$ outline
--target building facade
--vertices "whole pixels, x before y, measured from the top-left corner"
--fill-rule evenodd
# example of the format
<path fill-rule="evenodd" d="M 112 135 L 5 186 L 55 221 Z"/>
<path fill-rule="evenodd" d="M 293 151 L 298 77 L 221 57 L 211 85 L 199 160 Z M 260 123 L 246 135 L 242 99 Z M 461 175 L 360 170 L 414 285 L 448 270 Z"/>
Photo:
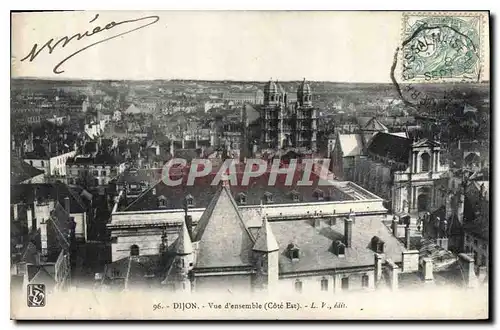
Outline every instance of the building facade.
<path fill-rule="evenodd" d="M 308 83 L 304 80 L 300 85 L 297 91 L 297 100 L 294 104 L 289 102 L 287 94 L 281 85 L 271 81 L 267 83 L 264 89 L 264 97 L 263 104 L 261 108 L 261 141 L 263 148 L 279 149 L 293 147 L 298 148 L 302 148 L 315 151 L 317 147 L 317 109 L 313 107 L 312 98 L 312 92 Z"/>

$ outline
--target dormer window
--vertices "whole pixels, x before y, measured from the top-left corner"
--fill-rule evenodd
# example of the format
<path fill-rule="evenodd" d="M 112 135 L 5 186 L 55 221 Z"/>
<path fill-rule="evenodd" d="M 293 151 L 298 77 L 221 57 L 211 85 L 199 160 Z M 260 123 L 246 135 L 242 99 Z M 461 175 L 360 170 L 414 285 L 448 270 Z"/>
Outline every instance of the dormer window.
<path fill-rule="evenodd" d="M 193 207 L 194 205 L 194 199 L 192 195 L 190 194 L 188 194 L 185 199 L 186 199 L 186 203 L 187 207 Z"/>
<path fill-rule="evenodd" d="M 328 279 L 325 277 L 324 276 L 321 280 L 321 291 L 328 291 Z"/>
<path fill-rule="evenodd" d="M 264 195 L 264 199 L 266 203 L 273 203 L 273 194 L 268 192 L 265 192 Z"/>
<path fill-rule="evenodd" d="M 428 172 L 430 169 L 430 155 L 426 152 L 421 155 L 421 172 Z"/>
<path fill-rule="evenodd" d="M 318 188 L 314 190 L 313 195 L 318 201 L 320 201 L 324 200 L 324 193 L 320 188 L 319 190 Z"/>
<path fill-rule="evenodd" d="M 371 247 L 374 252 L 379 253 L 384 253 L 384 248 L 385 242 L 381 240 L 378 236 L 374 236 L 371 240 Z"/>
<path fill-rule="evenodd" d="M 293 190 L 290 194 L 292 199 L 294 202 L 298 202 L 299 200 L 299 193 L 295 190 Z"/>
<path fill-rule="evenodd" d="M 300 250 L 295 244 L 291 243 L 287 246 L 287 251 L 289 258 L 293 261 L 297 261 L 299 260 Z"/>
<path fill-rule="evenodd" d="M 345 244 L 341 241 L 336 241 L 334 244 L 334 250 L 335 254 L 339 257 L 344 257 L 345 255 Z"/>
<path fill-rule="evenodd" d="M 302 281 L 297 279 L 294 284 L 295 290 L 297 293 L 301 293 L 302 292 L 302 288 L 303 284 Z"/>
<path fill-rule="evenodd" d="M 161 208 L 166 208 L 167 206 L 167 201 L 166 197 L 162 195 L 163 196 L 159 196 L 157 200 L 158 204 L 158 207 Z"/>
<path fill-rule="evenodd" d="M 247 197 L 245 193 L 241 192 L 243 193 L 238 194 L 238 202 L 242 205 L 246 205 L 247 201 Z"/>

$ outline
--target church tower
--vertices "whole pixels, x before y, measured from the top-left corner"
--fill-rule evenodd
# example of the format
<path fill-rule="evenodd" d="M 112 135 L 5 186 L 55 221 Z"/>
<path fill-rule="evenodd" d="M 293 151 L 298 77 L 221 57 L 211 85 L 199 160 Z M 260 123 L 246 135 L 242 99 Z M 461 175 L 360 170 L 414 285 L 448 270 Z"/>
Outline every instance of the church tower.
<path fill-rule="evenodd" d="M 264 90 L 264 105 L 277 105 L 279 101 L 279 94 L 278 89 L 276 83 L 271 80 L 265 85 Z"/>
<path fill-rule="evenodd" d="M 263 213 L 263 220 L 261 228 L 259 230 L 253 247 L 254 265 L 256 269 L 256 274 L 254 280 L 254 288 L 257 290 L 264 290 L 271 291 L 277 287 L 279 275 L 279 246 L 273 233 L 270 225 L 267 219 L 267 215 Z"/>
<path fill-rule="evenodd" d="M 312 96 L 311 89 L 309 85 L 304 78 L 304 79 L 299 87 L 297 91 L 297 101 L 301 107 L 311 107 L 312 105 Z"/>
<path fill-rule="evenodd" d="M 317 147 L 316 137 L 317 139 L 317 109 L 313 107 L 312 100 L 312 94 L 310 86 L 304 79 L 298 88 L 297 92 L 296 115 L 296 120 L 295 127 L 297 128 L 295 132 L 295 138 L 298 147 L 303 147 L 315 151 Z"/>

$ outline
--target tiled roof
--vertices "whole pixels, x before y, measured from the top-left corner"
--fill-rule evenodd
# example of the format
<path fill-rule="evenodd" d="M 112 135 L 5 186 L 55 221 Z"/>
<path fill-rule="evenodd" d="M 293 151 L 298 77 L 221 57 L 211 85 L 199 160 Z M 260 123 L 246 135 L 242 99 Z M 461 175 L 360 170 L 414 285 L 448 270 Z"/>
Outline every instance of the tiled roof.
<path fill-rule="evenodd" d="M 318 198 L 314 194 L 315 189 L 318 188 L 324 192 L 324 201 L 340 201 L 351 200 L 354 198 L 332 186 L 320 186 L 319 179 L 313 172 L 309 178 L 313 182 L 312 186 L 298 186 L 297 182 L 302 179 L 302 172 L 298 172 L 294 178 L 291 186 L 285 186 L 285 174 L 279 174 L 274 186 L 269 186 L 269 173 L 265 173 L 261 176 L 256 178 L 251 178 L 248 185 L 241 185 L 243 173 L 238 173 L 237 176 L 238 185 L 231 185 L 231 192 L 236 201 L 239 201 L 239 194 L 243 192 L 246 196 L 246 205 L 259 205 L 264 199 L 265 192 L 272 194 L 272 204 L 289 204 L 301 202 L 318 202 Z M 189 194 L 193 195 L 194 207 L 199 208 L 206 208 L 217 191 L 218 186 L 211 184 L 216 174 L 209 174 L 207 176 L 196 178 L 193 185 L 187 185 L 187 174 L 183 178 L 183 183 L 176 186 L 167 186 L 163 181 L 159 181 L 154 188 L 150 190 L 131 203 L 126 206 L 124 210 L 132 211 L 149 210 L 153 210 L 158 209 L 158 200 L 159 196 L 163 196 L 167 199 L 166 209 L 182 209 L 184 205 L 184 199 Z M 291 193 L 292 189 L 298 192 L 298 200 L 295 202 Z M 171 176 L 172 180 L 176 180 L 178 178 Z"/>
<path fill-rule="evenodd" d="M 391 159 L 398 162 L 407 164 L 409 159 L 409 153 L 411 149 L 412 142 L 410 139 L 402 137 L 387 133 L 379 132 L 373 138 L 370 143 L 368 147 L 368 151 L 374 154 Z"/>
<path fill-rule="evenodd" d="M 150 284 L 159 284 L 161 272 L 160 263 L 160 259 L 158 255 L 154 255 L 150 256 L 136 256 L 123 258 L 112 263 L 106 266 L 106 277 L 104 282 L 108 285 L 110 285 L 115 288 L 123 289 L 126 284 L 127 288 L 140 286 L 144 287 L 150 286 Z"/>
<path fill-rule="evenodd" d="M 226 185 L 218 188 L 218 190 L 211 202 L 202 215 L 195 230 L 193 242 L 199 242 L 199 247 L 197 260 L 195 268 L 230 267 L 246 266 L 251 264 L 250 255 L 254 240 L 245 225 L 241 215 L 229 189 Z"/>
<path fill-rule="evenodd" d="M 28 265 L 28 280 L 32 283 L 43 284 L 51 286 L 55 283 L 54 274 L 55 276 L 55 270 L 54 265 Z"/>
<path fill-rule="evenodd" d="M 270 252 L 274 251 L 279 250 L 279 247 L 275 237 L 269 224 L 266 217 L 264 217 L 262 225 L 257 234 L 254 246 L 253 245 L 253 250 L 256 251 Z"/>
<path fill-rule="evenodd" d="M 339 141 L 341 149 L 344 157 L 357 156 L 362 155 L 363 145 L 362 136 L 359 134 L 339 134 Z"/>
<path fill-rule="evenodd" d="M 11 155 L 11 184 L 18 184 L 44 173 L 44 171 L 38 169 L 25 162 L 18 158 L 14 155 Z"/>
<path fill-rule="evenodd" d="M 387 127 L 374 117 L 373 117 L 363 126 L 361 128 L 362 130 L 381 131 L 387 131 Z"/>
<path fill-rule="evenodd" d="M 28 243 L 21 257 L 21 261 L 30 264 L 37 265 L 39 262 L 39 258 L 37 249 L 35 245 L 31 242 L 29 243 Z"/>
<path fill-rule="evenodd" d="M 345 249 L 345 257 L 338 257 L 331 248 L 335 241 L 344 239 L 344 221 L 338 218 L 335 225 L 331 225 L 325 220 L 320 220 L 321 228 L 315 228 L 312 220 L 274 221 L 270 222 L 272 230 L 280 247 L 280 257 L 279 261 L 280 273 L 287 273 L 333 269 L 361 266 L 374 266 L 374 252 L 370 247 L 372 237 L 377 236 L 385 242 L 384 250 L 386 257 L 397 263 L 402 261 L 403 246 L 389 231 L 382 221 L 381 217 L 373 216 L 369 217 L 358 217 L 352 227 L 352 236 L 351 247 Z M 298 261 L 292 261 L 287 254 L 287 246 L 292 243 L 300 248 Z"/>
<path fill-rule="evenodd" d="M 90 156 L 90 157 L 75 156 L 77 157 L 67 159 L 67 165 L 76 164 L 82 164 L 82 165 L 86 164 L 109 165 L 117 165 L 125 161 L 121 155 L 114 155 L 107 153 L 99 153 L 94 157 Z"/>
<path fill-rule="evenodd" d="M 71 213 L 82 213 L 87 211 L 88 207 L 86 203 L 81 199 L 79 193 L 83 189 L 79 188 L 71 188 L 64 184 L 60 183 L 46 183 L 42 184 L 27 184 L 11 185 L 11 203 L 14 204 L 22 203 L 31 204 L 34 202 L 35 198 L 43 200 L 47 200 L 51 199 L 58 200 L 61 205 L 65 205 L 65 197 L 70 197 L 70 209 Z"/>

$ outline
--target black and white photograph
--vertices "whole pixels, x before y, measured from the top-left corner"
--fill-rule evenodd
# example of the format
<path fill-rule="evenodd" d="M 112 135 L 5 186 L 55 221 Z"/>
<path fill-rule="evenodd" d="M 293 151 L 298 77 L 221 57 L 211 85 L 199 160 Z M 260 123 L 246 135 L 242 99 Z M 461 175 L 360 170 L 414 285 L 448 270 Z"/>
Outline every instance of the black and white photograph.
<path fill-rule="evenodd" d="M 488 319 L 491 254 L 490 195 L 491 114 L 490 101 L 490 12 L 482 11 L 291 11 L 105 11 L 11 12 L 10 151 L 10 316 L 16 320 L 102 319 L 171 320 L 206 319 L 220 320 L 251 319 L 305 320 Z"/>

